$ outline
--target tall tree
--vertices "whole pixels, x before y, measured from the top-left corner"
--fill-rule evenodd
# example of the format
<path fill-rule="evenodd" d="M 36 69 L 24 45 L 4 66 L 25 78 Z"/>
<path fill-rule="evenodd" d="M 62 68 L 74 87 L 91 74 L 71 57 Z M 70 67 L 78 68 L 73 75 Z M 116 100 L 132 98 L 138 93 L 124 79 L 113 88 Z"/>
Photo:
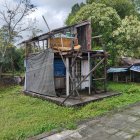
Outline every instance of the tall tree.
<path fill-rule="evenodd" d="M 105 4 L 110 7 L 114 8 L 117 12 L 118 14 L 122 19 L 126 17 L 124 16 L 128 16 L 134 14 L 132 15 L 137 15 L 139 14 L 136 9 L 134 2 L 134 1 L 136 2 L 140 0 L 87 0 L 87 3 L 90 4 L 94 2 L 96 3 L 100 3 Z"/>
<path fill-rule="evenodd" d="M 0 19 L 3 24 L 3 28 L 0 33 L 1 33 L 0 35 L 3 39 L 2 43 L 1 41 L 0 44 L 0 59 L 1 63 L 0 68 L 0 76 L 1 78 L 2 66 L 3 62 L 7 49 L 8 48 L 10 44 L 12 44 L 15 39 L 20 36 L 20 33 L 27 30 L 31 28 L 31 25 L 26 23 L 28 22 L 25 19 L 24 21 L 25 17 L 26 17 L 33 12 L 34 12 L 35 8 L 33 4 L 32 5 L 30 0 L 20 0 L 16 1 L 13 5 L 5 0 L 4 6 L 3 7 L 1 11 L 0 9 Z"/>
<path fill-rule="evenodd" d="M 88 4 L 80 9 L 73 18 L 72 17 L 70 21 L 69 19 L 69 24 L 73 24 L 82 21 L 87 20 L 91 20 L 92 26 L 92 36 L 101 35 L 103 36 L 102 39 L 107 47 L 107 51 L 109 50 L 110 53 L 114 55 L 111 55 L 113 61 L 114 59 L 115 61 L 115 57 L 118 55 L 114 53 L 114 48 L 109 49 L 111 45 L 109 44 L 113 44 L 112 37 L 112 32 L 117 29 L 120 25 L 121 24 L 121 20 L 115 9 L 108 7 L 104 4 L 96 3 L 91 3 L 93 4 Z M 93 42 L 94 49 L 99 49 L 100 45 L 94 41 Z M 114 63 L 114 60 L 113 62 L 110 63 Z"/>
<path fill-rule="evenodd" d="M 125 56 L 135 57 L 139 58 L 140 56 L 140 22 L 136 16 L 129 16 L 127 17 L 126 18 L 122 20 L 121 25 L 121 26 L 117 28 L 118 29 L 113 32 L 113 33 L 114 41 L 115 39 L 116 46 L 120 55 Z"/>
<path fill-rule="evenodd" d="M 69 19 L 69 24 L 74 24 L 81 21 L 87 20 L 89 20 L 87 19 L 92 20 L 92 26 L 93 34 L 96 35 L 102 34 L 107 37 L 110 37 L 105 35 L 108 35 L 115 29 L 120 25 L 121 20 L 119 16 L 114 9 L 103 4 L 99 4 L 93 3 L 92 4 L 88 4 L 80 9 L 73 18 L 72 17 L 70 21 Z"/>
<path fill-rule="evenodd" d="M 82 2 L 83 3 L 78 4 L 77 2 L 75 5 L 74 4 L 71 10 L 71 12 L 68 16 L 68 17 L 65 22 L 67 25 L 68 25 L 70 21 L 82 7 L 86 5 Z"/>

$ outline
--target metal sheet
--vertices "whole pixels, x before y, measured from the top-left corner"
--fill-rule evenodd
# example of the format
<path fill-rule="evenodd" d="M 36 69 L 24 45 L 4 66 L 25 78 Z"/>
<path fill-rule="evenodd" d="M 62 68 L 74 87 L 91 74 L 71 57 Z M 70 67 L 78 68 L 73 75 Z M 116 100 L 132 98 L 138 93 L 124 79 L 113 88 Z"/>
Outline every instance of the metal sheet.
<path fill-rule="evenodd" d="M 111 68 L 107 70 L 107 73 L 113 73 L 126 72 L 128 71 L 128 68 Z"/>
<path fill-rule="evenodd" d="M 130 69 L 131 71 L 140 72 L 140 65 L 138 66 L 132 66 Z"/>

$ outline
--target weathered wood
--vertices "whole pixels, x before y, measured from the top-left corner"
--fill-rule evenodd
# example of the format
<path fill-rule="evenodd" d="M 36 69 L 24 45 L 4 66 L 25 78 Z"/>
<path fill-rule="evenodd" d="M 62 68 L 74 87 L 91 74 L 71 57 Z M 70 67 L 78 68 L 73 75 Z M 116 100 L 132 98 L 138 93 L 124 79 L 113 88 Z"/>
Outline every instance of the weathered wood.
<path fill-rule="evenodd" d="M 48 39 L 44 41 L 46 41 L 45 45 L 46 44 L 45 46 L 47 50 L 48 46 Z"/>
<path fill-rule="evenodd" d="M 107 58 L 105 53 L 105 60 L 104 60 L 104 77 L 106 78 L 104 79 L 104 90 L 105 92 L 107 91 L 107 68 L 106 68 L 106 65 L 107 65 Z M 106 53 L 106 52 L 105 52 Z"/>
<path fill-rule="evenodd" d="M 88 61 L 89 73 L 91 69 L 91 63 L 90 60 L 91 62 L 90 57 L 90 52 L 88 52 Z M 91 73 L 89 76 L 89 96 L 91 93 Z"/>
<path fill-rule="evenodd" d="M 69 58 L 66 58 L 66 68 L 67 66 L 66 75 L 66 94 L 68 97 L 70 92 L 69 81 Z"/>
<path fill-rule="evenodd" d="M 45 43 L 43 39 L 43 50 L 45 50 Z"/>
<path fill-rule="evenodd" d="M 65 61 L 61 51 L 60 51 L 58 47 L 59 52 L 59 56 L 60 55 L 63 62 L 65 66 L 66 70 L 69 74 L 69 76 L 72 83 L 73 81 L 73 79 L 71 75 L 70 71 L 68 71 L 68 69 L 65 63 Z M 78 89 L 75 90 L 78 96 L 79 96 L 79 94 L 77 90 Z M 63 41 L 62 39 L 61 41 Z M 62 44 L 63 44 L 63 43 L 62 42 Z"/>
<path fill-rule="evenodd" d="M 89 77 L 90 74 L 97 69 L 98 65 L 99 67 L 101 63 L 102 64 L 105 59 L 104 57 L 94 68 L 90 71 L 88 75 L 84 77 L 84 78 L 74 89 L 74 91 L 77 90 L 78 87 L 85 81 L 87 77 Z M 63 105 L 65 101 L 72 95 L 73 91 L 72 90 L 70 94 L 62 103 Z"/>
<path fill-rule="evenodd" d="M 50 33 L 51 31 L 47 22 L 44 16 L 42 16 L 45 23 L 46 24 L 49 31 Z"/>
<path fill-rule="evenodd" d="M 48 46 L 47 44 L 48 48 L 51 48 L 50 39 L 49 37 L 47 42 Z"/>
<path fill-rule="evenodd" d="M 25 44 L 25 58 L 29 57 L 28 56 L 28 49 L 27 48 L 28 44 L 26 42 Z"/>
<path fill-rule="evenodd" d="M 107 78 L 96 78 L 98 79 L 93 79 L 93 81 L 104 80 Z"/>
<path fill-rule="evenodd" d="M 40 51 L 40 45 L 38 40 L 38 51 Z"/>
<path fill-rule="evenodd" d="M 35 47 L 35 42 L 33 42 L 33 52 L 35 53 L 36 52 Z"/>
<path fill-rule="evenodd" d="M 77 51 L 76 56 L 75 56 L 71 65 L 71 67 L 73 67 L 79 54 L 79 51 Z"/>

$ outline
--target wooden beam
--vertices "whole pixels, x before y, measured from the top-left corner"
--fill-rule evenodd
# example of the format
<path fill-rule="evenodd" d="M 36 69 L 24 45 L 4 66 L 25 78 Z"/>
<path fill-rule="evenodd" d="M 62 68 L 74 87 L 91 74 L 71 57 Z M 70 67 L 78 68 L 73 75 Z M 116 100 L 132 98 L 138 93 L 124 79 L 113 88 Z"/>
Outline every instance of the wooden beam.
<path fill-rule="evenodd" d="M 98 79 L 93 79 L 93 81 L 104 80 L 107 78 L 96 78 Z"/>
<path fill-rule="evenodd" d="M 91 62 L 90 57 L 90 52 L 88 52 L 88 69 L 90 73 L 91 67 L 91 63 L 90 60 Z M 91 95 L 91 73 L 89 76 L 89 95 Z"/>
<path fill-rule="evenodd" d="M 69 76 L 72 83 L 73 81 L 73 79 L 71 75 L 70 71 L 68 71 L 67 66 L 66 66 L 64 58 L 61 51 L 60 51 L 58 47 L 59 55 L 60 55 L 63 62 L 65 66 L 66 70 L 69 74 Z M 79 96 L 79 94 L 77 90 L 78 89 L 75 90 L 78 96 Z"/>
<path fill-rule="evenodd" d="M 88 75 L 84 77 L 82 81 L 80 81 L 80 83 L 73 89 L 74 90 L 70 92 L 69 96 L 67 96 L 67 98 L 61 103 L 64 104 L 64 103 L 73 93 L 73 91 L 77 90 L 78 87 L 89 77 L 91 73 L 97 69 L 100 65 L 101 64 L 104 62 L 105 58 L 103 58 L 94 68 L 90 71 Z"/>
<path fill-rule="evenodd" d="M 45 47 L 45 43 L 43 39 L 43 50 L 45 50 L 44 45 Z"/>
<path fill-rule="evenodd" d="M 50 42 L 51 44 L 50 39 L 49 37 L 47 42 L 48 46 L 47 44 L 48 48 L 51 48 Z"/>
<path fill-rule="evenodd" d="M 107 67 L 106 69 L 107 63 L 107 58 L 106 53 L 105 51 L 105 55 L 104 66 L 104 78 L 105 76 L 104 83 L 104 91 L 107 92 Z"/>
<path fill-rule="evenodd" d="M 35 46 L 35 42 L 33 42 L 33 47 L 34 49 L 33 49 L 35 54 L 36 50 L 34 50 L 36 49 Z"/>
<path fill-rule="evenodd" d="M 66 94 L 68 97 L 70 92 L 69 81 L 69 58 L 66 58 L 66 68 L 67 66 L 66 75 Z"/>

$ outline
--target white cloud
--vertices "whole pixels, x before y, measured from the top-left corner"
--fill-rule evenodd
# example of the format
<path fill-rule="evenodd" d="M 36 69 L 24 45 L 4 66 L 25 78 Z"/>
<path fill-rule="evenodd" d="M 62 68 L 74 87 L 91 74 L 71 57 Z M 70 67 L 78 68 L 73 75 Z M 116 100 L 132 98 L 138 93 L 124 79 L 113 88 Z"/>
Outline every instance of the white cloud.
<path fill-rule="evenodd" d="M 47 32 L 48 31 L 47 26 L 46 27 L 44 20 L 43 22 L 42 14 L 45 17 L 51 29 L 58 28 L 65 25 L 64 24 L 65 20 L 71 10 L 71 7 L 76 3 L 86 2 L 84 1 L 86 0 L 38 0 L 31 0 L 32 4 L 34 4 L 37 8 L 37 10 L 27 17 L 28 20 L 28 18 L 33 20 L 35 17 L 38 22 L 37 24 L 38 28 L 43 30 L 43 32 Z M 19 0 L 6 0 L 8 2 L 6 3 L 12 4 L 10 3 L 14 4 Z M 3 8 L 2 3 L 4 3 L 5 0 L 4 0 L 0 0 L 0 9 L 2 9 Z M 26 33 L 24 33 L 24 36 L 26 36 Z"/>
<path fill-rule="evenodd" d="M 32 3 L 36 5 L 38 5 L 37 10 L 38 11 L 34 13 L 33 12 L 32 17 L 38 17 L 37 19 L 39 20 L 39 24 L 42 25 L 43 25 L 42 23 L 44 22 L 42 18 L 42 15 L 44 15 L 51 29 L 57 28 L 63 26 L 66 19 L 66 18 L 71 10 L 71 7 L 76 3 L 86 2 L 84 1 L 86 0 L 56 0 L 58 1 L 54 0 L 39 0 L 41 1 L 32 0 Z M 39 13 L 41 14 L 38 14 Z"/>

